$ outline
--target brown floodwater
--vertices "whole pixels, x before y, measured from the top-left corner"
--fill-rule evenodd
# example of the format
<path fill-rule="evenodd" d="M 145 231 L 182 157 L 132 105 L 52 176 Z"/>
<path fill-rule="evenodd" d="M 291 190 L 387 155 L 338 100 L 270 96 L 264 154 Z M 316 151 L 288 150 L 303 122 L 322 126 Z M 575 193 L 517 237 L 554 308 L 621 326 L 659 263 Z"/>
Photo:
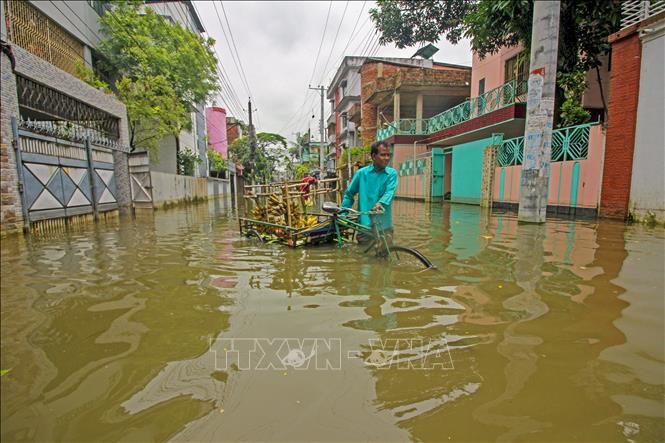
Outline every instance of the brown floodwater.
<path fill-rule="evenodd" d="M 545 225 L 519 225 L 514 214 L 485 212 L 474 206 L 427 204 L 400 201 L 395 203 L 395 242 L 420 249 L 439 269 L 415 274 L 362 253 L 357 246 L 289 249 L 240 237 L 232 210 L 217 202 L 31 236 L 3 238 L 1 265 L 1 367 L 10 371 L 1 378 L 1 441 L 604 441 L 649 442 L 665 440 L 664 229 L 614 223 L 550 219 Z"/>

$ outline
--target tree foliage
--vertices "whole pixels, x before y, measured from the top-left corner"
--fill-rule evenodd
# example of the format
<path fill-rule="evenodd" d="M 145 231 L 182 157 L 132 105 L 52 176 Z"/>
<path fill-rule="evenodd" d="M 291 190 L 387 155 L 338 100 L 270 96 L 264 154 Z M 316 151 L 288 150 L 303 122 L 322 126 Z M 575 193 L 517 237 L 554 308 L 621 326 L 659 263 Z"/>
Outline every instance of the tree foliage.
<path fill-rule="evenodd" d="M 229 149 L 232 158 L 240 163 L 245 171 L 249 171 L 250 179 L 255 182 L 260 181 L 269 182 L 275 178 L 277 173 L 284 172 L 285 168 L 290 162 L 288 155 L 287 142 L 285 138 L 278 134 L 261 132 L 256 135 L 257 143 L 254 162 L 252 160 L 249 138 L 245 136 L 237 139 L 230 145 Z"/>
<path fill-rule="evenodd" d="M 503 46 L 513 46 L 521 42 L 526 48 L 530 47 L 533 9 L 533 0 L 378 0 L 378 7 L 370 10 L 370 15 L 381 36 L 381 43 L 393 42 L 397 47 L 402 48 L 428 42 L 438 42 L 443 36 L 454 45 L 463 37 L 471 39 L 472 48 L 481 58 L 497 51 Z M 619 29 L 621 6 L 619 0 L 595 1 L 561 0 L 558 70 L 564 73 L 589 70 L 600 65 L 600 57 L 609 52 L 608 36 Z"/>
<path fill-rule="evenodd" d="M 205 39 L 176 23 L 170 22 L 150 8 L 136 1 L 116 1 L 111 11 L 107 11 L 100 19 L 101 29 L 104 37 L 97 47 L 103 57 L 102 67 L 108 72 L 112 72 L 117 80 L 115 84 L 120 99 L 128 108 L 130 135 L 133 147 L 152 149 L 156 147 L 160 138 L 169 133 L 175 135 L 191 124 L 190 112 L 191 104 L 204 102 L 218 90 L 216 71 L 217 61 L 213 51 L 214 39 Z"/>
<path fill-rule="evenodd" d="M 149 150 L 156 156 L 159 139 L 169 134 L 178 135 L 181 129 L 191 127 L 191 120 L 184 103 L 177 96 L 167 79 L 162 76 L 155 76 L 141 77 L 134 79 L 124 76 L 116 82 L 118 98 L 126 105 L 128 120 L 128 124 L 130 128 L 130 143 L 132 147 Z"/>
<path fill-rule="evenodd" d="M 195 175 L 195 169 L 202 161 L 194 150 L 187 148 L 178 152 L 177 157 L 177 162 L 180 173 L 184 175 L 193 176 Z"/>
<path fill-rule="evenodd" d="M 219 176 L 220 171 L 227 169 L 228 165 L 226 161 L 219 152 L 213 149 L 207 149 L 207 156 L 209 164 L 209 171 L 214 172 Z"/>
<path fill-rule="evenodd" d="M 586 71 L 577 71 L 569 74 L 559 73 L 557 81 L 564 92 L 565 101 L 562 103 L 560 111 L 560 126 L 564 127 L 577 124 L 583 123 L 588 121 L 591 115 L 581 104 L 582 100 L 587 84 L 585 79 L 586 75 Z"/>

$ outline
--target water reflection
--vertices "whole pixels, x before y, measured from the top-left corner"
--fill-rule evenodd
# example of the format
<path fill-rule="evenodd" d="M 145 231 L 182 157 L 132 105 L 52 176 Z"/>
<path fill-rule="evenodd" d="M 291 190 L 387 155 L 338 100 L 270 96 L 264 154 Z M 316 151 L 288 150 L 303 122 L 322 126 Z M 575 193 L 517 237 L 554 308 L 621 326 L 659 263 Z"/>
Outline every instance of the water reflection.
<path fill-rule="evenodd" d="M 552 220 L 541 226 L 518 224 L 514 215 L 484 212 L 470 205 L 430 205 L 399 201 L 395 207 L 396 241 L 422 250 L 440 270 L 412 275 L 353 248 L 319 247 L 296 250 L 240 238 L 232 212 L 219 202 L 138 216 L 42 237 L 10 238 L 2 241 L 2 367 L 13 371 L 2 379 L 2 441 L 72 440 L 281 441 L 534 440 L 657 440 L 663 438 L 664 357 L 663 342 L 663 231 L 615 224 Z M 339 338 L 342 370 L 260 371 L 220 368 L 217 360 L 228 338 Z M 441 364 L 434 370 L 422 370 L 422 362 Z M 391 355 L 400 365 L 384 364 Z"/>

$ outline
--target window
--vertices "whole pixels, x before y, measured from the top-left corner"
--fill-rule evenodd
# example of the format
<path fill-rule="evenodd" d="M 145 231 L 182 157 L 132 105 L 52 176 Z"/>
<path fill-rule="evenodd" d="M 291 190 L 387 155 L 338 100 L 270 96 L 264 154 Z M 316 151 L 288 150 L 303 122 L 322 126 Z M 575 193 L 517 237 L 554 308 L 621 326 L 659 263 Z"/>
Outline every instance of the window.
<path fill-rule="evenodd" d="M 34 55 L 73 75 L 77 73 L 77 66 L 85 64 L 83 44 L 40 10 L 27 1 L 11 0 L 13 1 L 3 1 L 1 7 L 5 7 L 8 38 L 15 44 L 25 49 Z"/>
<path fill-rule="evenodd" d="M 483 79 L 480 79 L 478 85 L 479 89 L 478 90 L 477 111 L 477 115 L 479 116 L 485 113 L 485 97 L 482 96 L 485 92 L 485 78 L 481 78 Z"/>
<path fill-rule="evenodd" d="M 348 125 L 348 119 L 347 114 L 346 112 L 341 114 L 341 123 L 342 129 L 346 129 Z"/>
<path fill-rule="evenodd" d="M 347 95 L 346 93 L 347 89 L 347 81 L 345 80 L 341 82 L 341 96 L 343 97 Z"/>
<path fill-rule="evenodd" d="M 517 82 L 526 81 L 528 77 L 528 60 L 521 55 L 524 53 L 520 53 L 509 59 L 505 62 L 504 83 L 506 83 L 513 80 L 517 80 Z"/>

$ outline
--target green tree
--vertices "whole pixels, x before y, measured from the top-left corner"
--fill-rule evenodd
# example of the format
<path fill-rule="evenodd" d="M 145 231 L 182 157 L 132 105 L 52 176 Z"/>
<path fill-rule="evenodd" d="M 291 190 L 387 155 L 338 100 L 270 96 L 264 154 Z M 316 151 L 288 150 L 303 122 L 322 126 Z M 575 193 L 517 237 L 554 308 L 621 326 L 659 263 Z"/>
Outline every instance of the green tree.
<path fill-rule="evenodd" d="M 245 171 L 249 171 L 250 178 L 253 182 L 262 181 L 266 182 L 271 181 L 277 176 L 276 173 L 283 172 L 288 168 L 289 162 L 287 143 L 286 139 L 281 135 L 273 133 L 264 133 L 262 132 L 257 134 L 257 142 L 256 153 L 254 161 L 254 169 L 252 169 L 252 162 L 249 138 L 246 136 L 236 139 L 229 147 L 229 151 L 233 159 L 239 161 Z"/>
<path fill-rule="evenodd" d="M 194 150 L 187 148 L 180 151 L 177 155 L 177 161 L 179 169 L 181 174 L 190 176 L 194 176 L 196 166 L 203 162 L 198 156 Z"/>
<path fill-rule="evenodd" d="M 214 39 L 205 39 L 178 24 L 170 22 L 150 8 L 141 9 L 141 1 L 116 1 L 112 11 L 108 11 L 99 19 L 104 37 L 97 47 L 103 57 L 102 66 L 108 72 L 113 72 L 117 79 L 115 85 L 120 99 L 128 107 L 131 146 L 154 150 L 160 138 L 166 134 L 176 135 L 190 124 L 189 112 L 193 103 L 203 103 L 219 90 L 216 71 L 217 60 L 213 51 Z"/>
<path fill-rule="evenodd" d="M 228 165 L 226 160 L 222 156 L 219 152 L 213 149 L 207 149 L 207 156 L 209 163 L 209 169 L 211 172 L 215 172 L 217 177 L 219 177 L 219 173 L 223 170 L 227 169 Z"/>
<path fill-rule="evenodd" d="M 145 149 L 151 151 L 152 155 L 157 155 L 157 147 L 160 139 L 168 134 L 177 135 L 181 129 L 191 127 L 191 121 L 185 104 L 177 96 L 167 79 L 163 76 L 132 78 L 122 76 L 116 83 L 118 97 L 126 105 L 128 118 L 128 125 L 130 129 L 130 145 L 135 148 Z"/>
<path fill-rule="evenodd" d="M 378 0 L 378 7 L 370 10 L 370 15 L 381 36 L 381 43 L 393 42 L 397 47 L 402 48 L 426 42 L 438 42 L 443 36 L 454 45 L 463 37 L 470 38 L 472 47 L 481 58 L 497 51 L 503 46 L 513 46 L 520 43 L 528 49 L 531 42 L 533 0 Z M 558 71 L 563 75 L 595 69 L 598 76 L 602 56 L 609 53 L 610 47 L 607 37 L 620 28 L 621 4 L 619 0 L 597 1 L 562 0 L 560 13 Z"/>

